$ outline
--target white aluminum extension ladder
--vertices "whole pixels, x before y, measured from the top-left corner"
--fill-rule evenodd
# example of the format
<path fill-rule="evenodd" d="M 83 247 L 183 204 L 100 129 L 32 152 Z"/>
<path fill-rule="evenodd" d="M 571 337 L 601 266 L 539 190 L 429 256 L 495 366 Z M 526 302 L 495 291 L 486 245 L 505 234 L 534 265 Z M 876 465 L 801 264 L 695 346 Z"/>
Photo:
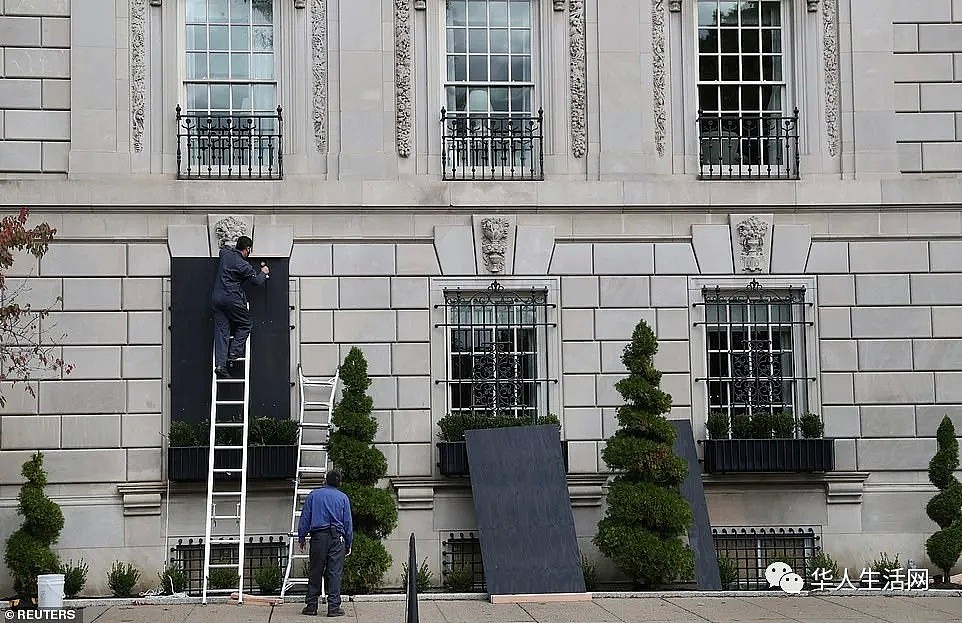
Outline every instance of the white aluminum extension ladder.
<path fill-rule="evenodd" d="M 328 440 L 331 427 L 331 418 L 339 381 L 339 369 L 332 378 L 306 378 L 299 364 L 298 369 L 299 406 L 297 463 L 292 500 L 292 517 L 288 556 L 284 580 L 281 591 L 281 599 L 293 587 L 299 585 L 307 586 L 308 580 L 305 562 L 309 560 L 309 554 L 300 552 L 298 546 L 298 525 L 304 501 L 314 486 L 323 484 L 328 470 Z M 326 597 L 323 577 L 320 599 Z M 296 567 L 294 561 L 300 561 Z"/>
<path fill-rule="evenodd" d="M 248 339 L 243 358 L 235 360 L 229 378 L 220 379 L 212 372 L 208 480 L 206 506 L 202 603 L 206 605 L 209 593 L 237 593 L 239 604 L 243 599 L 246 516 L 249 415 L 250 343 Z M 209 588 L 211 569 L 236 569 L 238 586 L 230 588 Z M 236 562 L 225 561 L 220 557 L 216 562 L 211 561 L 212 545 L 236 545 L 237 557 Z M 225 435 L 218 435 L 218 431 L 228 431 L 241 429 L 240 445 L 222 444 L 216 443 Z M 242 378 L 235 378 L 238 366 L 243 366 Z M 237 451 L 240 451 L 241 465 L 236 467 Z M 231 509 L 217 513 L 217 505 Z M 222 522 L 222 528 L 214 533 L 218 521 Z"/>

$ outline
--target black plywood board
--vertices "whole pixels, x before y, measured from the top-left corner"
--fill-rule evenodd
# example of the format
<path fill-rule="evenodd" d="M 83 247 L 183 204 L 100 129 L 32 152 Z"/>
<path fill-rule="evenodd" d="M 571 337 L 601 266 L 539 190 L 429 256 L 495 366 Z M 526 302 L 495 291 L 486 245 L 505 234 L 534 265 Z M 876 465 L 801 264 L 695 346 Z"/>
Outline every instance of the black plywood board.
<path fill-rule="evenodd" d="M 715 549 L 701 475 L 701 471 L 696 449 L 690 420 L 671 420 L 677 432 L 674 448 L 676 454 L 686 460 L 689 473 L 679 489 L 690 505 L 694 521 L 688 532 L 689 542 L 694 552 L 695 560 L 695 574 L 699 590 L 721 590 L 721 584 Z"/>
<path fill-rule="evenodd" d="M 209 418 L 213 359 L 213 326 L 210 297 L 218 266 L 219 258 L 171 258 L 171 273 L 170 345 L 171 351 L 171 420 L 196 423 Z M 291 418 L 290 391 L 290 325 L 288 259 L 269 259 L 271 275 L 263 287 L 248 288 L 252 325 L 250 344 L 252 355 L 250 417 L 270 417 L 276 419 Z M 251 257 L 251 262 L 259 271 L 260 261 Z M 224 393 L 221 399 L 242 398 Z"/>
<path fill-rule="evenodd" d="M 568 593 L 585 593 L 585 588 L 576 533 L 559 440 L 559 428 L 554 425 L 503 428 L 465 431 L 465 438 L 471 477 L 471 483 L 488 592 L 493 595 Z"/>

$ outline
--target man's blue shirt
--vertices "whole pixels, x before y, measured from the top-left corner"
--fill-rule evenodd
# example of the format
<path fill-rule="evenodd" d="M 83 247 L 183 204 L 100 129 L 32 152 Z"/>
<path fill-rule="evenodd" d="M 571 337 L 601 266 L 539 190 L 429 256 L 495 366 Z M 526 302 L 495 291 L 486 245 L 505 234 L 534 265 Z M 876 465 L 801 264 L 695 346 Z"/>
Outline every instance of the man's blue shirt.
<path fill-rule="evenodd" d="M 212 294 L 212 301 L 215 305 L 234 303 L 244 304 L 247 299 L 243 289 L 244 285 L 249 283 L 259 285 L 265 283 L 266 277 L 262 272 L 255 270 L 239 250 L 233 247 L 226 246 L 221 249 L 219 254 L 220 262 Z"/>
<path fill-rule="evenodd" d="M 327 528 L 334 525 L 345 538 L 345 547 L 350 551 L 353 540 L 353 528 L 350 501 L 346 494 L 334 487 L 325 486 L 312 491 L 305 500 L 298 527 L 299 542 L 305 542 L 306 536 L 313 530 Z"/>

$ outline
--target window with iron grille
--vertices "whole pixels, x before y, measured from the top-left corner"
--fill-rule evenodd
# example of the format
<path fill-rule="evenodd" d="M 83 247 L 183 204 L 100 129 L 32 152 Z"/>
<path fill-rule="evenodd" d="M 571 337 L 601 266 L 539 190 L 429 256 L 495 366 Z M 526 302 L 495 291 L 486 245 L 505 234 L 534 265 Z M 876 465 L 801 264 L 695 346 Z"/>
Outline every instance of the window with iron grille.
<path fill-rule="evenodd" d="M 811 578 L 810 559 L 820 551 L 821 528 L 817 526 L 801 526 L 799 527 L 734 527 L 712 528 L 717 558 L 725 557 L 735 561 L 738 572 L 738 587 L 746 589 L 767 589 L 769 585 L 765 577 L 765 570 L 772 562 L 784 562 L 790 566 L 792 570 L 804 579 Z"/>
<path fill-rule="evenodd" d="M 486 586 L 480 540 L 473 532 L 450 532 L 442 542 L 442 575 L 446 585 L 449 577 L 453 572 L 470 573 L 473 579 L 473 586 L 472 591 L 485 592 Z"/>
<path fill-rule="evenodd" d="M 698 60 L 698 125 L 700 141 L 700 173 L 702 177 L 767 178 L 798 179 L 798 111 L 789 112 L 786 105 L 788 85 L 786 78 L 789 8 L 783 0 L 754 0 L 737 2 L 726 0 L 697 0 Z"/>
<path fill-rule="evenodd" d="M 484 291 L 444 290 L 448 358 L 448 370 L 446 382 L 449 412 L 478 412 L 488 415 L 534 419 L 548 412 L 546 339 L 547 333 L 546 309 L 554 306 L 548 303 L 546 289 L 508 290 L 496 281 Z"/>
<path fill-rule="evenodd" d="M 530 0 L 445 0 L 446 71 L 444 85 L 446 106 L 442 109 L 443 137 L 443 179 L 543 179 L 542 112 L 534 110 L 535 83 L 533 75 L 534 3 Z"/>
<path fill-rule="evenodd" d="M 703 289 L 705 316 L 704 324 L 707 349 L 707 379 L 708 399 L 708 412 L 723 412 L 730 416 L 791 412 L 796 420 L 808 410 L 808 386 L 806 330 L 812 323 L 806 319 L 805 288 L 767 289 L 754 279 L 745 289 L 735 290 L 716 287 Z"/>
<path fill-rule="evenodd" d="M 275 0 L 185 0 L 185 68 L 184 81 L 185 109 L 177 108 L 178 134 L 178 171 L 181 178 L 276 178 L 281 176 L 281 112 L 277 104 L 277 82 L 275 70 Z"/>
<path fill-rule="evenodd" d="M 261 568 L 275 565 L 283 571 L 286 567 L 288 555 L 288 543 L 285 536 L 269 535 L 265 536 L 249 536 L 245 545 L 244 586 L 249 589 L 255 586 L 254 577 Z M 204 554 L 204 542 L 202 538 L 179 538 L 170 548 L 169 564 L 184 570 L 188 577 L 188 593 L 200 593 L 202 589 Z M 223 562 L 237 564 L 238 548 L 230 544 L 218 544 L 211 547 L 211 563 Z"/>

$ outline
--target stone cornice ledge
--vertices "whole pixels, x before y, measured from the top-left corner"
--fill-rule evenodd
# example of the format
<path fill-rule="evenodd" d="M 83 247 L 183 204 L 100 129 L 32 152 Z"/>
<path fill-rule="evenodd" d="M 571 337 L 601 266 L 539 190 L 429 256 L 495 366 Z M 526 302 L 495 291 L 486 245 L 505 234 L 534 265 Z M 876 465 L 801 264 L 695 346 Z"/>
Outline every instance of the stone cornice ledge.
<path fill-rule="evenodd" d="M 162 481 L 125 483 L 117 486 L 117 490 L 123 499 L 123 516 L 144 516 L 161 515 L 162 498 L 167 490 L 167 483 Z"/>
<path fill-rule="evenodd" d="M 392 477 L 389 482 L 397 494 L 399 510 L 433 510 L 435 493 L 439 490 L 448 490 L 463 491 L 470 488 L 470 479 L 439 478 L 412 476 Z M 596 507 L 601 506 L 604 494 L 603 487 L 609 476 L 602 474 L 568 474 L 567 481 L 572 507 Z"/>
<path fill-rule="evenodd" d="M 816 487 L 824 487 L 827 504 L 861 504 L 865 481 L 869 476 L 869 472 L 847 471 L 833 471 L 833 472 L 813 474 L 799 473 L 754 473 L 702 475 L 704 485 L 715 492 L 721 489 L 730 488 L 734 491 L 743 491 L 749 487 L 757 489 L 783 489 L 803 486 Z"/>
<path fill-rule="evenodd" d="M 826 498 L 827 504 L 861 504 L 865 480 L 871 475 L 867 472 L 848 471 L 850 472 L 832 472 L 825 475 Z"/>

